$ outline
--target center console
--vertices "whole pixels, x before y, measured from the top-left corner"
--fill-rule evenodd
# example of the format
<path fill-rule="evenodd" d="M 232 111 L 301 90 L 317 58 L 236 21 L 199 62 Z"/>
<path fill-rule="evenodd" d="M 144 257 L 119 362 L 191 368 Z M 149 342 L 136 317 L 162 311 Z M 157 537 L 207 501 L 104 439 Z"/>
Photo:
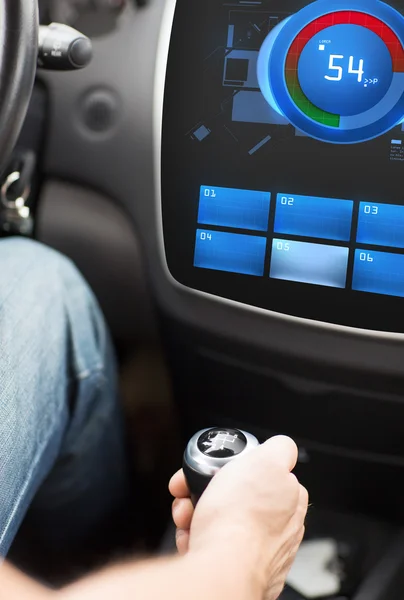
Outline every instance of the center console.
<path fill-rule="evenodd" d="M 404 204 L 402 192 L 404 140 L 402 127 L 403 29 L 404 0 L 326 0 L 154 0 L 141 11 L 129 3 L 114 35 L 98 39 L 95 61 L 87 71 L 69 78 L 43 72 L 50 91 L 49 132 L 45 161 L 46 174 L 79 181 L 117 200 L 138 234 L 152 294 L 161 322 L 185 442 L 198 430 L 213 424 L 250 431 L 261 441 L 273 433 L 290 433 L 301 446 L 298 475 L 310 491 L 313 514 L 330 505 L 345 514 L 387 520 L 395 533 L 404 522 L 404 508 L 400 483 L 404 475 L 404 437 L 403 234 L 401 226 Z M 98 90 L 112 100 L 116 110 L 107 130 L 89 129 L 85 100 Z M 136 285 L 136 266 L 131 264 L 123 279 Z M 365 587 L 360 600 L 384 600 Z M 365 535 L 364 548 L 377 538 Z"/>
<path fill-rule="evenodd" d="M 165 250 L 168 267 L 175 280 L 190 288 L 286 315 L 362 329 L 404 333 L 402 313 L 404 293 L 404 200 L 402 189 L 404 169 L 404 2 L 371 0 L 296 0 L 228 1 L 206 0 L 197 3 L 177 2 L 172 31 L 166 79 L 162 151 L 162 201 Z"/>
<path fill-rule="evenodd" d="M 158 221 L 164 242 L 160 255 L 164 268 L 155 284 L 163 311 L 176 394 L 184 420 L 184 436 L 213 423 L 244 428 L 261 439 L 275 433 L 289 433 L 300 443 L 302 453 L 298 471 L 317 504 L 404 520 L 401 497 L 393 483 L 404 475 L 404 395 L 404 193 L 404 0 L 352 0 L 177 0 L 174 6 L 168 1 L 158 62 L 156 95 L 162 116 L 157 132 Z"/>

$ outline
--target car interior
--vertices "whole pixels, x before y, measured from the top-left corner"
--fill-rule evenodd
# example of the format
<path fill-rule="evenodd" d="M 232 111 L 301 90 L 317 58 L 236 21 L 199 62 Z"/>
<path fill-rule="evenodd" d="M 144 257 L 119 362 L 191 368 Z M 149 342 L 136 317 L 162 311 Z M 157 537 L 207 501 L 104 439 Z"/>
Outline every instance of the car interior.
<path fill-rule="evenodd" d="M 113 336 L 119 361 L 122 399 L 133 478 L 133 508 L 107 525 L 74 562 L 53 557 L 26 566 L 32 549 L 16 540 L 10 559 L 43 580 L 58 584 L 129 552 L 157 555 L 176 551 L 167 481 L 182 464 L 184 450 L 195 433 L 210 427 L 247 432 L 262 442 L 274 434 L 289 434 L 299 445 L 298 477 L 311 495 L 305 538 L 282 595 L 282 600 L 396 600 L 404 597 L 404 385 L 404 203 L 401 178 L 404 171 L 404 0 L 38 0 L 3 0 L 0 17 L 3 52 L 0 57 L 1 237 L 15 235 L 33 238 L 71 258 L 94 290 Z"/>

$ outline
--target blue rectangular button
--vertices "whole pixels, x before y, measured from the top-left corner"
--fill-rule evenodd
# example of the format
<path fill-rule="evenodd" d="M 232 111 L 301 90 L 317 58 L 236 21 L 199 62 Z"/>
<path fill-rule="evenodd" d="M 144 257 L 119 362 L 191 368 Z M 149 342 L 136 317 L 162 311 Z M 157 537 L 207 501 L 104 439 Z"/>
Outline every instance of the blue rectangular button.
<path fill-rule="evenodd" d="M 194 263 L 194 267 L 258 276 L 262 276 L 264 272 L 266 245 L 267 239 L 263 237 L 197 229 Z"/>
<path fill-rule="evenodd" d="M 267 192 L 254 191 L 206 186 L 201 186 L 200 193 L 200 199 L 198 219 L 198 223 L 249 230 L 266 232 L 268 228 L 269 213 L 271 194 Z"/>
<path fill-rule="evenodd" d="M 278 239 L 273 239 L 270 277 L 272 278 L 337 288 L 344 288 L 346 284 L 347 269 L 349 252 L 349 248 Z"/>
<path fill-rule="evenodd" d="M 386 295 L 404 297 L 404 255 L 374 251 L 357 249 L 355 253 L 353 280 L 352 286 L 354 290 Z"/>
<path fill-rule="evenodd" d="M 385 204 L 376 204 L 361 202 L 359 209 L 359 214 L 357 238 L 357 242 L 366 244 L 386 246 L 400 248 L 404 248 L 404 206 Z"/>
<path fill-rule="evenodd" d="M 349 241 L 350 237 L 354 202 L 350 200 L 345 200 L 286 194 L 277 194 L 275 225 L 274 232 L 286 234 L 334 240 L 339 241 Z"/>

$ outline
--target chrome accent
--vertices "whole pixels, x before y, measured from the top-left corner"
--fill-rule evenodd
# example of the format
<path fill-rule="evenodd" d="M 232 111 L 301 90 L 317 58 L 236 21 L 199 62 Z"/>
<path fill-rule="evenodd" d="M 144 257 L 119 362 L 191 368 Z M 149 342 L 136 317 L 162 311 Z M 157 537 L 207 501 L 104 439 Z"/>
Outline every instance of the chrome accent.
<path fill-rule="evenodd" d="M 190 467 L 204 475 L 213 477 L 224 465 L 231 461 L 236 460 L 259 445 L 257 438 L 251 434 L 240 429 L 238 429 L 245 437 L 247 441 L 246 447 L 239 454 L 234 457 L 218 458 L 204 454 L 198 447 L 198 440 L 202 434 L 213 429 L 217 429 L 217 427 L 210 427 L 197 432 L 190 440 L 185 451 L 184 460 Z M 222 429 L 227 430 L 224 426 Z"/>

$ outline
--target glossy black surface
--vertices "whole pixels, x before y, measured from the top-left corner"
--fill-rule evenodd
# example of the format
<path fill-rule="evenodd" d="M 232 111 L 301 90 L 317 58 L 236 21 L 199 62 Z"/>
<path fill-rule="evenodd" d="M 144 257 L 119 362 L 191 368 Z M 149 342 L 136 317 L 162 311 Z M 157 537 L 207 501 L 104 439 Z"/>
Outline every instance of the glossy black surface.
<path fill-rule="evenodd" d="M 213 458 L 227 458 L 236 456 L 244 450 L 247 444 L 247 440 L 243 433 L 235 429 L 226 429 L 214 428 L 216 429 L 211 429 L 202 434 L 198 440 L 198 449 L 204 454 Z"/>
<path fill-rule="evenodd" d="M 353 253 L 351 249 L 348 267 L 347 288 L 341 289 L 270 279 L 271 243 L 269 237 L 263 278 L 197 268 L 193 267 L 200 185 L 270 191 L 274 199 L 278 192 L 355 200 L 351 240 L 346 245 L 354 248 L 358 213 L 358 201 L 402 204 L 401 186 L 403 162 L 390 159 L 391 138 L 400 134 L 398 130 L 369 142 L 341 147 L 297 136 L 291 126 L 270 130 L 273 143 L 250 156 L 246 149 L 268 133 L 268 127 L 254 123 L 247 129 L 245 124 L 231 122 L 231 105 L 229 89 L 222 86 L 224 55 L 223 39 L 228 22 L 228 7 L 215 0 L 198 0 L 191 5 L 184 0 L 178 0 L 172 32 L 165 91 L 162 155 L 162 200 L 165 250 L 169 269 L 174 278 L 187 287 L 275 312 L 328 323 L 378 331 L 404 332 L 402 313 L 403 299 L 352 290 Z M 305 5 L 307 0 L 288 0 L 281 2 L 266 0 L 259 9 L 293 12 Z M 192 138 L 192 132 L 199 122 L 203 122 L 213 132 L 201 142 Z M 268 231 L 273 231 L 275 213 L 271 210 Z M 391 0 L 390 4 L 399 10 L 403 10 L 403 2 Z M 237 9 L 252 11 L 251 6 Z M 287 241 L 291 238 L 287 235 L 279 235 Z M 227 228 L 231 234 L 237 230 Z"/>

